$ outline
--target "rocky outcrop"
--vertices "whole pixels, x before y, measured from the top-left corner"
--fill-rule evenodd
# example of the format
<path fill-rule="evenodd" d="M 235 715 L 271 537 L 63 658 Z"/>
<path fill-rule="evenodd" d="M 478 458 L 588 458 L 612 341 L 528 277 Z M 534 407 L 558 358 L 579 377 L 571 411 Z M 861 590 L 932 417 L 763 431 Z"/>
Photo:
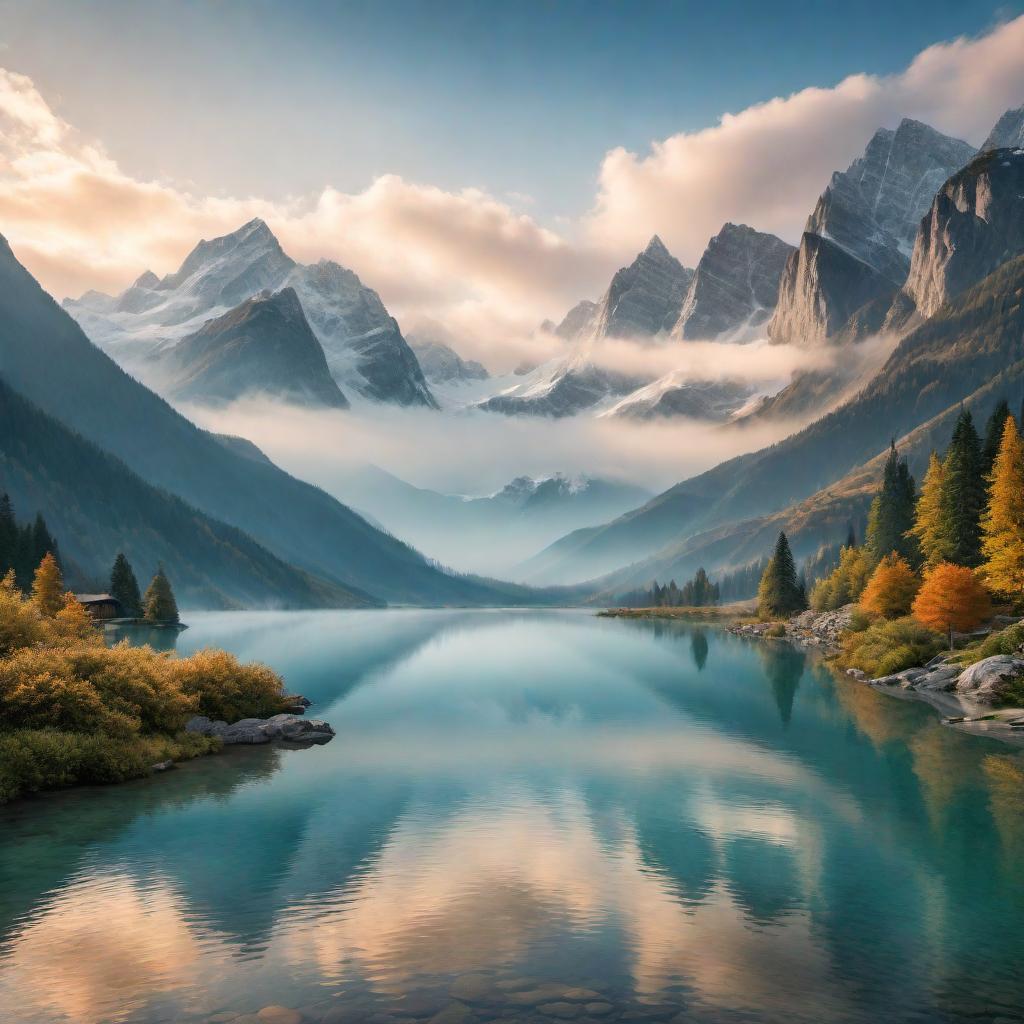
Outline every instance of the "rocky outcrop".
<path fill-rule="evenodd" d="M 970 699 L 978 703 L 990 705 L 1003 703 L 1007 698 L 1010 688 L 1024 677 L 1024 657 L 1011 655 L 996 655 L 981 660 L 969 666 L 956 678 L 955 689 L 957 695 Z"/>
<path fill-rule="evenodd" d="M 717 381 L 687 379 L 684 374 L 674 373 L 632 392 L 601 415 L 643 420 L 651 420 L 672 417 L 684 417 L 712 422 L 724 422 L 744 406 L 753 394 L 751 387 L 743 382 L 731 380 Z"/>
<path fill-rule="evenodd" d="M 947 181 L 939 191 L 920 227 L 904 292 L 922 317 L 931 316 L 945 301 L 978 282 L 1024 250 L 1024 150 L 996 149 L 983 153 Z"/>
<path fill-rule="evenodd" d="M 815 345 L 836 335 L 856 312 L 870 302 L 890 297 L 905 279 L 918 225 L 941 184 L 971 158 L 975 151 L 966 143 L 948 137 L 919 122 L 904 118 L 896 130 L 879 129 L 863 153 L 845 172 L 836 172 L 808 219 L 798 252 L 789 259 L 780 288 L 778 305 L 768 329 L 773 340 Z"/>
<path fill-rule="evenodd" d="M 671 255 L 656 234 L 631 265 L 616 272 L 594 315 L 594 333 L 597 337 L 648 338 L 670 330 L 678 320 L 684 298 L 694 274 Z"/>
<path fill-rule="evenodd" d="M 782 624 L 783 632 L 778 631 L 780 623 L 764 622 L 744 623 L 729 628 L 731 633 L 764 638 L 793 640 L 812 647 L 838 647 L 842 633 L 850 627 L 856 605 L 850 604 L 834 611 L 820 612 L 806 610 Z"/>
<path fill-rule="evenodd" d="M 322 744 L 331 740 L 335 734 L 333 729 L 325 720 L 309 719 L 292 714 L 279 714 L 266 719 L 248 718 L 229 724 L 222 721 L 215 721 L 203 716 L 195 716 L 186 722 L 185 731 L 205 736 L 220 738 L 225 745 L 246 744 L 262 744 L 277 740 L 303 744 Z"/>
<path fill-rule="evenodd" d="M 553 333 L 567 341 L 575 341 L 593 332 L 595 326 L 594 321 L 599 308 L 599 304 L 589 300 L 582 300 L 569 311 L 558 325 L 553 327 Z"/>
<path fill-rule="evenodd" d="M 715 237 L 711 239 L 696 268 L 678 319 L 672 330 L 673 337 L 685 339 L 711 339 L 746 340 L 768 319 L 776 304 L 781 276 L 794 247 L 773 235 L 756 231 L 748 226 L 726 223 Z"/>
<path fill-rule="evenodd" d="M 490 375 L 485 367 L 477 361 L 464 359 L 448 345 L 435 340 L 410 336 L 409 343 L 417 359 L 425 377 L 429 382 L 440 384 L 489 379 Z"/>
<path fill-rule="evenodd" d="M 603 369 L 585 360 L 571 360 L 554 368 L 544 378 L 532 378 L 477 404 L 478 409 L 509 415 L 527 415 L 563 418 L 591 409 L 610 397 L 628 394 L 644 384 L 643 380 Z"/>
<path fill-rule="evenodd" d="M 227 402 L 254 391 L 300 404 L 344 408 L 349 404 L 331 375 L 322 348 L 310 328 L 294 289 L 286 288 L 274 294 L 265 292 L 247 300 L 176 344 L 163 355 L 160 361 L 171 379 L 168 389 L 174 397 L 205 402 Z"/>
<path fill-rule="evenodd" d="M 981 147 L 982 152 L 994 149 L 1005 148 L 1019 148 L 1024 147 L 1024 105 L 1015 109 L 1007 110 L 999 119 Z"/>

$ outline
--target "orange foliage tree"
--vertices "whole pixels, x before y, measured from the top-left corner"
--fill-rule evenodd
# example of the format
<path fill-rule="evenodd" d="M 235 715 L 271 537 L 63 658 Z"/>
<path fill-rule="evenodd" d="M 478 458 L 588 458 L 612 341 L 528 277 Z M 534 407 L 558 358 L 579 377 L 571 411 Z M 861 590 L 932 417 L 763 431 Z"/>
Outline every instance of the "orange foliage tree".
<path fill-rule="evenodd" d="M 881 560 L 869 579 L 861 596 L 860 605 L 863 610 L 888 619 L 906 616 L 922 583 L 910 567 L 909 563 L 895 551 Z"/>
<path fill-rule="evenodd" d="M 989 595 L 971 569 L 945 562 L 938 565 L 927 574 L 912 607 L 913 617 L 930 628 L 947 633 L 951 650 L 953 630 L 964 631 L 976 626 L 989 616 L 991 608 Z"/>

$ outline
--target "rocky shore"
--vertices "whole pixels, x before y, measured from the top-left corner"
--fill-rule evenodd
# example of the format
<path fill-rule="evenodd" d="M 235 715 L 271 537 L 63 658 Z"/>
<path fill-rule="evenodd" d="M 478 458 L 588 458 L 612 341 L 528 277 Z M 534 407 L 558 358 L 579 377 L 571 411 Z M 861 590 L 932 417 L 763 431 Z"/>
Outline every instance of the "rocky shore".
<path fill-rule="evenodd" d="M 890 675 L 874 678 L 855 668 L 846 669 L 847 675 L 891 696 L 924 701 L 942 712 L 945 724 L 963 731 L 986 736 L 1017 745 L 1024 745 L 1024 709 L 1002 706 L 1010 686 L 1024 676 L 1024 650 L 1011 655 L 994 655 L 966 667 L 957 662 L 955 652 L 938 655 L 925 665 L 906 669 Z M 727 629 L 736 635 L 794 643 L 832 653 L 839 651 L 841 633 L 850 627 L 856 606 L 851 604 L 835 611 L 823 612 L 806 611 L 783 623 L 752 622 L 734 624 Z"/>
<path fill-rule="evenodd" d="M 246 718 L 230 724 L 223 721 L 215 721 L 203 716 L 195 716 L 186 722 L 185 731 L 219 739 L 226 745 L 247 744 L 262 744 L 277 740 L 298 744 L 322 744 L 330 741 L 336 735 L 333 729 L 326 721 L 318 719 L 308 719 L 295 714 L 282 713 L 265 719 L 255 718 Z"/>

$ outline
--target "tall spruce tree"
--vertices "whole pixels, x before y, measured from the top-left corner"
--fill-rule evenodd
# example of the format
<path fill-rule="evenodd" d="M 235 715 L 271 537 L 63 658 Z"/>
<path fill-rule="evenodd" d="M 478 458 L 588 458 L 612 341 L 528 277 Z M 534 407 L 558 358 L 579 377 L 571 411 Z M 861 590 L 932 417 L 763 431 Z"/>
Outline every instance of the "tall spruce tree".
<path fill-rule="evenodd" d="M 806 606 L 806 598 L 801 588 L 794 559 L 785 532 L 780 532 L 773 554 L 764 571 L 758 591 L 758 613 L 763 618 L 777 618 L 791 615 L 803 610 Z"/>
<path fill-rule="evenodd" d="M 913 566 L 920 563 L 920 553 L 916 539 L 910 532 L 914 525 L 915 499 L 915 482 L 909 471 L 906 459 L 900 456 L 893 439 L 884 468 L 882 485 L 871 506 L 868 523 L 865 545 L 872 568 L 889 554 L 895 552 L 903 557 Z"/>
<path fill-rule="evenodd" d="M 110 593 L 121 605 L 125 615 L 129 617 L 140 617 L 142 613 L 142 600 L 138 583 L 132 568 L 125 555 L 122 551 L 117 555 L 111 571 L 110 580 Z"/>
<path fill-rule="evenodd" d="M 944 477 L 940 507 L 940 532 L 948 560 L 955 564 L 973 568 L 981 561 L 980 531 L 980 518 L 986 503 L 986 486 L 982 470 L 981 444 L 970 412 L 964 409 L 959 415 L 943 465 Z"/>
<path fill-rule="evenodd" d="M 1006 421 L 1011 415 L 1008 403 L 1004 398 L 997 405 L 987 422 L 981 457 L 981 466 L 983 478 L 987 479 L 991 473 L 1002 442 Z"/>
<path fill-rule="evenodd" d="M 168 579 L 161 564 L 148 587 L 143 600 L 144 617 L 148 622 L 163 623 L 179 623 L 179 615 L 174 596 Z"/>
<path fill-rule="evenodd" d="M 4 492 L 0 497 L 0 577 L 5 576 L 9 570 L 15 566 L 18 543 L 18 530 L 12 503 L 8 494 Z"/>
<path fill-rule="evenodd" d="M 848 528 L 846 540 L 844 546 L 850 548 L 855 548 L 857 544 L 855 528 L 852 519 L 848 524 Z"/>

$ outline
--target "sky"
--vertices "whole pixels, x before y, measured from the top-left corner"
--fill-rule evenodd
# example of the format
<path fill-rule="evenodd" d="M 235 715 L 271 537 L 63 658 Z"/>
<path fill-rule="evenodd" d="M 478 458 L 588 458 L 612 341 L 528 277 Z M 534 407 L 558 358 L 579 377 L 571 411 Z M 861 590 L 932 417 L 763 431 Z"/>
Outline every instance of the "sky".
<path fill-rule="evenodd" d="M 690 267 L 725 219 L 749 224 L 793 241 L 828 177 L 860 154 L 874 130 L 910 115 L 978 145 L 1003 109 L 1024 103 L 1024 3 L 947 2 L 767 3 L 565 2 L 268 2 L 264 0 L 152 3 L 0 0 L 0 229 L 26 264 L 58 298 L 91 287 L 119 291 L 144 269 L 172 271 L 198 239 L 223 233 L 262 215 L 296 259 L 337 258 L 377 289 L 405 328 L 429 324 L 490 365 L 517 360 L 541 318 L 557 318 L 581 297 L 597 298 L 615 268 L 628 262 L 654 232 Z"/>

